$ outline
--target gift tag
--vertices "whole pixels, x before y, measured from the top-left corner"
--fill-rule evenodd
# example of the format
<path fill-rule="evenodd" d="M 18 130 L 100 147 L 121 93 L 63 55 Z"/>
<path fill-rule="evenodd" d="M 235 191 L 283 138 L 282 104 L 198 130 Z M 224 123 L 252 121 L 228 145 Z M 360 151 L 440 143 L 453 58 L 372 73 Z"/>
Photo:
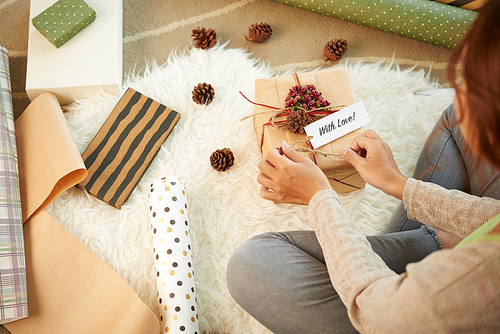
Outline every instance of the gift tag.
<path fill-rule="evenodd" d="M 308 137 L 311 136 L 310 142 L 314 149 L 318 148 L 331 142 L 371 122 L 370 119 L 361 101 L 360 101 L 335 113 L 325 117 L 308 125 L 304 128 Z"/>

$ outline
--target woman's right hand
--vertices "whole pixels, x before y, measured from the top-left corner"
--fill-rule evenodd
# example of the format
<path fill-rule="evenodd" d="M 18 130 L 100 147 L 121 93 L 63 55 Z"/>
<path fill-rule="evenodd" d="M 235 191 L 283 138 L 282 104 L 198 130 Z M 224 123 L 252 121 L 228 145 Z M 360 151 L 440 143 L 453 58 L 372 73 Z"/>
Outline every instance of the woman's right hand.
<path fill-rule="evenodd" d="M 391 150 L 388 144 L 383 141 L 373 130 L 367 130 L 355 138 L 349 148 L 342 148 L 340 152 L 342 157 L 348 162 L 353 165 L 364 180 L 371 185 L 398 199 L 402 200 L 404 188 L 407 179 L 400 171 L 395 161 Z"/>

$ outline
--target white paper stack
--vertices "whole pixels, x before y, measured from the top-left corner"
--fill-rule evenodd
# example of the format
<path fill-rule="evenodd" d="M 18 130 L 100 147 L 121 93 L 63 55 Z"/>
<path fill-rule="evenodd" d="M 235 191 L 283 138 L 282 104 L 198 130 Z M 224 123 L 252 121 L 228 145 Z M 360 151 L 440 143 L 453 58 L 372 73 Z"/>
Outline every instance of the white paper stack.
<path fill-rule="evenodd" d="M 118 94 L 122 81 L 122 50 L 123 40 L 122 17 L 123 13 L 122 0 L 86 0 L 86 3 L 96 11 L 96 19 L 59 48 L 54 47 L 32 24 L 31 19 L 33 18 L 53 4 L 57 0 L 32 0 L 30 5 L 30 21 L 27 65 L 26 91 L 31 101 L 43 92 L 51 92 L 55 93 L 61 105 L 69 104 L 76 99 L 104 92 Z"/>

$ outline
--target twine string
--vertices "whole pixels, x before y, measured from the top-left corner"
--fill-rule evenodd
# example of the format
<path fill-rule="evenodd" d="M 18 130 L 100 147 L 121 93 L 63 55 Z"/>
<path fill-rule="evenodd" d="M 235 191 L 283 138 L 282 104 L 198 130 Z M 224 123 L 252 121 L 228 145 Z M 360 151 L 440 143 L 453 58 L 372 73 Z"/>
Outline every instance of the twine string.
<path fill-rule="evenodd" d="M 313 159 L 313 160 L 317 166 L 317 163 L 315 154 L 320 154 L 326 157 L 329 156 L 341 156 L 340 154 L 330 153 L 324 152 L 320 150 L 314 149 L 310 141 L 313 137 L 312 136 L 308 136 L 305 140 L 301 140 L 294 142 L 291 146 L 295 151 L 299 152 L 312 153 Z M 303 147 L 295 148 L 294 146 L 299 143 L 305 143 L 311 147 L 312 148 L 304 148 Z"/>

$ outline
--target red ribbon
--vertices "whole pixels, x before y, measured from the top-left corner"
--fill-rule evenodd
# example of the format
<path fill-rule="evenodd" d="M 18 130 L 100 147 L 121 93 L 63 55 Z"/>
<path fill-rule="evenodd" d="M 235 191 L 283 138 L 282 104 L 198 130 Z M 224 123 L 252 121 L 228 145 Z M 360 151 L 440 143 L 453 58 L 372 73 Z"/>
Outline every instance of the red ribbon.
<path fill-rule="evenodd" d="M 264 135 L 264 128 L 267 126 L 271 126 L 278 129 L 283 130 L 286 126 L 287 120 L 274 121 L 274 118 L 278 117 L 282 117 L 289 116 L 289 112 L 278 112 L 278 113 L 269 118 L 269 122 L 263 124 L 262 130 L 262 134 L 260 142 L 260 150 L 262 154 Z M 337 112 L 339 109 L 334 110 L 332 109 L 325 108 L 321 110 L 316 110 L 306 111 L 306 114 L 313 122 L 321 118 Z M 249 99 L 240 91 L 239 92 L 246 100 L 255 105 L 256 105 L 276 110 L 283 110 L 283 109 L 267 105 L 254 102 Z M 300 82 L 297 73 L 293 73 L 294 78 L 298 86 L 300 86 Z M 313 158 L 315 163 L 317 164 L 316 159 L 313 153 Z M 309 141 L 309 146 L 313 149 L 312 145 Z M 302 93 L 300 89 L 299 89 L 302 98 Z M 289 111 L 289 108 L 284 109 Z"/>
<path fill-rule="evenodd" d="M 287 120 L 282 120 L 276 121 L 272 120 L 276 117 L 282 117 L 289 116 L 289 112 L 282 112 L 274 115 L 270 117 L 268 122 L 263 124 L 262 137 L 260 143 L 260 149 L 262 154 L 263 142 L 264 130 L 265 126 L 271 126 L 277 129 L 283 130 L 286 126 Z M 321 118 L 329 115 L 339 111 L 339 109 L 335 109 L 328 110 L 326 107 L 325 110 L 318 110 L 306 111 L 306 115 L 311 118 L 313 122 Z M 277 110 L 282 110 L 282 109 L 275 107 L 267 105 L 254 102 L 249 99 L 240 91 L 239 92 L 246 100 L 255 105 Z M 312 149 L 312 145 L 309 143 Z"/>

